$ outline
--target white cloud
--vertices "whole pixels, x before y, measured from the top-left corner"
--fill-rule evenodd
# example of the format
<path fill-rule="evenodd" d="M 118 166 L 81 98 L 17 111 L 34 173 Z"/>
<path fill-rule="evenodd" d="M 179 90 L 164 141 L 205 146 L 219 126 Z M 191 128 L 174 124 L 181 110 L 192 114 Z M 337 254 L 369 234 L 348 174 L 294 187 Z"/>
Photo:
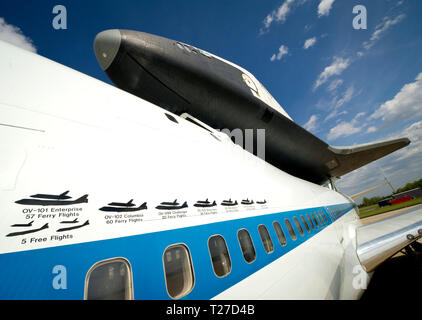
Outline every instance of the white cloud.
<path fill-rule="evenodd" d="M 338 181 L 337 185 L 345 193 L 351 195 L 379 184 L 385 182 L 383 177 L 382 168 L 388 179 L 393 185 L 393 187 L 397 188 L 422 177 L 422 159 L 420 155 L 422 154 L 422 121 L 418 121 L 391 135 L 385 139 L 391 139 L 407 137 L 412 141 L 409 145 L 387 156 L 354 171 L 344 176 Z M 391 193 L 391 189 L 386 186 L 365 195 L 366 197 L 370 197 L 378 195 L 387 195 Z"/>
<path fill-rule="evenodd" d="M 318 17 L 327 16 L 328 16 L 333 4 L 335 0 L 321 0 L 318 6 Z"/>
<path fill-rule="evenodd" d="M 367 112 L 360 112 L 355 116 L 354 120 L 360 119 L 359 118 L 364 116 L 366 113 Z"/>
<path fill-rule="evenodd" d="M 335 108 L 330 112 L 330 113 L 325 119 L 324 121 L 328 121 L 330 119 L 338 116 L 342 114 L 346 114 L 348 112 L 346 111 L 339 112 L 340 107 L 341 107 L 352 99 L 355 91 L 353 85 L 347 88 L 347 89 L 341 97 L 335 96 L 334 97 L 331 102 L 331 106 Z"/>
<path fill-rule="evenodd" d="M 288 47 L 281 45 L 277 54 L 273 54 L 270 59 L 270 61 L 278 60 L 282 60 L 281 59 L 284 55 L 288 54 Z"/>
<path fill-rule="evenodd" d="M 334 110 L 330 112 L 330 114 L 324 119 L 324 123 L 325 122 L 331 119 L 339 116 L 344 114 L 348 114 L 348 112 L 344 110 L 340 112 L 338 108 L 335 108 Z M 338 122 L 341 120 L 339 119 L 336 121 Z"/>
<path fill-rule="evenodd" d="M 279 22 L 281 21 L 283 24 L 286 20 L 288 15 L 291 11 L 294 5 L 299 6 L 306 2 L 308 0 L 285 0 L 281 6 L 274 10 L 266 16 L 263 22 L 264 26 L 260 31 L 261 34 L 267 32 L 271 25 L 274 21 Z"/>
<path fill-rule="evenodd" d="M 421 121 L 415 122 L 403 130 L 400 134 L 400 135 L 405 136 L 407 137 L 413 141 L 421 141 L 422 143 L 422 119 Z"/>
<path fill-rule="evenodd" d="M 354 92 L 354 87 L 352 86 L 350 86 L 346 91 L 343 96 L 339 99 L 338 99 L 336 103 L 336 107 L 340 107 L 351 100 L 353 96 Z"/>
<path fill-rule="evenodd" d="M 353 123 L 342 121 L 341 123 L 330 129 L 330 130 L 327 136 L 327 140 L 334 140 L 342 136 L 347 136 L 360 132 L 362 128 L 360 127 L 355 126 L 355 124 Z"/>
<path fill-rule="evenodd" d="M 400 150 L 396 153 L 397 158 L 393 161 L 400 161 L 411 157 L 417 154 L 419 163 L 421 159 L 420 156 L 422 153 L 422 121 L 418 121 L 410 125 L 400 132 L 393 135 L 398 138 L 399 137 L 406 137 L 411 140 L 411 144 L 407 147 Z"/>
<path fill-rule="evenodd" d="M 374 45 L 376 41 L 380 39 L 383 34 L 391 27 L 397 24 L 405 18 L 405 14 L 401 14 L 396 17 L 396 18 L 392 19 L 388 17 L 384 17 L 383 22 L 379 24 L 375 27 L 375 31 L 372 34 L 370 40 L 363 43 L 364 49 L 368 50 Z"/>
<path fill-rule="evenodd" d="M 368 127 L 366 133 L 372 133 L 377 131 L 378 130 L 377 127 L 373 126 L 369 126 L 371 127 Z"/>
<path fill-rule="evenodd" d="M 333 91 L 338 88 L 342 83 L 343 85 L 343 80 L 341 79 L 335 79 L 337 80 L 333 80 L 330 84 L 327 89 L 329 91 Z"/>
<path fill-rule="evenodd" d="M 305 50 L 315 45 L 316 41 L 317 41 L 316 37 L 312 37 L 312 38 L 307 39 L 305 42 L 303 47 Z"/>
<path fill-rule="evenodd" d="M 19 28 L 13 25 L 6 23 L 5 19 L 0 16 L 0 40 L 4 41 L 19 47 L 32 52 L 36 52 L 36 48 L 33 44 L 31 39 L 25 36 Z"/>
<path fill-rule="evenodd" d="M 368 189 L 385 183 L 384 177 L 381 168 L 386 172 L 386 168 L 392 168 L 386 162 L 384 158 L 368 164 L 343 176 L 336 184 L 339 189 L 344 193 L 350 196 L 361 192 Z M 373 191 L 367 193 L 358 198 L 356 202 L 362 201 L 363 197 L 383 196 L 388 195 L 393 191 L 391 189 L 387 184 Z M 389 181 L 395 185 L 397 180 L 392 180 L 390 175 L 388 175 Z"/>
<path fill-rule="evenodd" d="M 312 25 L 305 25 L 304 30 L 304 32 L 308 32 L 312 27 Z"/>
<path fill-rule="evenodd" d="M 324 83 L 331 77 L 335 75 L 340 75 L 350 64 L 350 59 L 346 59 L 335 57 L 333 63 L 325 68 L 321 74 L 318 77 L 314 85 L 314 90 Z"/>
<path fill-rule="evenodd" d="M 352 119 L 353 120 L 348 122 L 344 121 L 341 122 L 334 127 L 330 129 L 330 130 L 327 136 L 327 140 L 334 140 L 342 136 L 349 136 L 359 132 L 367 125 L 365 124 L 358 126 L 359 122 L 358 119 L 362 117 L 367 113 L 365 112 L 360 112 Z"/>
<path fill-rule="evenodd" d="M 285 0 L 285 1 L 281 6 L 274 10 L 269 14 L 266 17 L 263 22 L 264 24 L 264 30 L 268 30 L 270 26 L 274 21 L 278 21 L 285 22 L 286 19 L 291 9 L 291 5 L 293 4 L 295 0 Z"/>
<path fill-rule="evenodd" d="M 375 170 L 378 175 L 379 170 L 374 162 L 360 168 L 349 173 L 343 177 L 337 182 L 337 186 L 343 190 L 343 188 L 355 190 L 347 194 L 350 194 L 359 192 L 354 188 L 361 186 L 362 182 L 366 182 L 369 180 L 373 181 L 372 173 L 373 175 Z M 367 189 L 361 187 L 357 189 L 360 191 Z M 375 184 L 371 186 L 374 186 L 380 183 L 375 183 Z"/>
<path fill-rule="evenodd" d="M 311 116 L 307 123 L 303 125 L 303 129 L 304 128 L 309 131 L 313 131 L 317 128 L 317 124 L 318 116 L 316 115 L 311 115 Z"/>
<path fill-rule="evenodd" d="M 416 77 L 415 81 L 404 85 L 398 93 L 390 100 L 383 103 L 370 117 L 370 119 L 377 119 L 382 118 L 383 121 L 395 122 L 407 120 L 410 120 L 416 117 L 422 116 L 422 72 Z"/>

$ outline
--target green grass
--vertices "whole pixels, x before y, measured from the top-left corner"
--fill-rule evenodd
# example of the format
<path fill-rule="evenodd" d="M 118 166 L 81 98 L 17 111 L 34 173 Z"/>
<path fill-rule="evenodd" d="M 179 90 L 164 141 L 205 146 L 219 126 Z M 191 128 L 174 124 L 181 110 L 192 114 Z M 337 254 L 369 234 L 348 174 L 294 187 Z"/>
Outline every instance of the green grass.
<path fill-rule="evenodd" d="M 364 207 L 359 209 L 359 214 L 360 218 L 363 218 L 395 210 L 403 208 L 420 204 L 422 204 L 422 197 L 420 198 L 414 199 L 406 202 L 394 205 L 379 208 L 378 204 L 366 207 Z"/>
<path fill-rule="evenodd" d="M 365 207 L 359 208 L 359 214 L 362 214 L 379 208 L 378 204 L 374 204 L 376 205 L 372 205 Z"/>

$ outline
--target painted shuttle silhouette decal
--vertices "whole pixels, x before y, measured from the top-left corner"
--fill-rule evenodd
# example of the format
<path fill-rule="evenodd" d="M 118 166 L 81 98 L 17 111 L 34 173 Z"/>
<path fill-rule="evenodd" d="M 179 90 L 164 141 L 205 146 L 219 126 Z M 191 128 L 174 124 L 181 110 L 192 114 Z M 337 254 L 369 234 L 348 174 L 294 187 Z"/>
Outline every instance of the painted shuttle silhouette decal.
<path fill-rule="evenodd" d="M 194 205 L 196 207 L 206 208 L 209 207 L 213 207 L 217 205 L 215 200 L 214 202 L 213 200 L 212 204 L 208 199 L 208 198 L 204 201 L 200 201 L 202 200 L 197 201 Z"/>
<path fill-rule="evenodd" d="M 132 207 L 136 205 L 133 203 L 133 199 L 132 199 L 126 203 L 114 202 L 109 203 L 108 205 L 111 206 L 128 207 Z"/>
<path fill-rule="evenodd" d="M 73 219 L 75 220 L 69 220 L 71 221 L 65 220 L 67 221 L 62 221 L 59 223 L 64 224 L 71 224 L 80 222 L 78 220 L 78 218 Z"/>
<path fill-rule="evenodd" d="M 61 200 L 70 199 L 71 197 L 66 195 L 70 192 L 68 191 L 66 191 L 59 195 L 40 194 L 31 195 L 30 197 L 33 198 L 49 199 L 52 200 Z"/>
<path fill-rule="evenodd" d="M 172 202 L 161 202 L 161 205 L 179 205 L 179 202 L 178 204 L 177 199 L 176 199 Z"/>
<path fill-rule="evenodd" d="M 84 227 L 88 225 L 89 225 L 89 220 L 86 221 L 86 222 L 81 225 L 69 227 L 63 228 L 58 229 L 56 232 L 61 232 L 68 231 Z"/>
<path fill-rule="evenodd" d="M 247 200 L 242 200 L 241 203 L 243 205 L 250 205 L 254 204 L 254 201 L 253 200 L 245 199 Z"/>
<path fill-rule="evenodd" d="M 5 236 L 7 237 L 11 237 L 23 235 L 33 233 L 38 232 L 45 229 L 49 228 L 48 223 L 47 223 L 42 226 L 42 227 L 35 229 L 28 230 L 17 232 L 10 233 Z"/>
<path fill-rule="evenodd" d="M 221 205 L 226 206 L 234 206 L 238 205 L 237 199 L 235 202 L 232 202 L 231 198 L 228 200 L 223 200 L 223 203 L 222 201 Z"/>
<path fill-rule="evenodd" d="M 71 205 L 75 204 L 86 203 L 88 202 L 88 194 L 86 194 L 81 197 L 74 200 L 67 200 L 73 198 L 66 195 L 69 191 L 67 191 L 59 195 L 39 194 L 32 195 L 28 198 L 15 201 L 15 203 L 25 205 L 31 205 L 52 206 Z"/>
<path fill-rule="evenodd" d="M 137 206 L 133 203 L 133 199 L 132 199 L 126 203 L 116 202 L 112 202 L 110 203 L 106 206 L 104 206 L 99 209 L 100 211 L 113 212 L 130 212 L 143 210 L 147 209 L 147 203 L 145 202 L 140 205 L 141 206 L 135 207 Z"/>
<path fill-rule="evenodd" d="M 161 204 L 157 206 L 156 205 L 156 209 L 161 210 L 176 210 L 184 208 L 187 208 L 188 206 L 186 200 L 181 206 L 177 201 L 177 199 L 176 199 L 172 202 L 161 202 Z"/>
<path fill-rule="evenodd" d="M 31 227 L 33 222 L 34 222 L 34 220 L 26 224 L 14 224 L 10 226 L 12 227 Z"/>

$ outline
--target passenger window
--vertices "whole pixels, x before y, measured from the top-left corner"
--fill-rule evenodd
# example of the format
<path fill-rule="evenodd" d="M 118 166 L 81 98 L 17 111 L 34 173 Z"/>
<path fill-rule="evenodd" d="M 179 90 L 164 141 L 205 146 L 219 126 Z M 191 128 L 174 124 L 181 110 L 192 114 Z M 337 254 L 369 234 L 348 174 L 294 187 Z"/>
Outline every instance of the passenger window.
<path fill-rule="evenodd" d="M 293 217 L 294 222 L 301 236 L 305 235 L 304 234 L 304 232 L 301 225 L 300 226 L 299 220 L 295 217 Z"/>
<path fill-rule="evenodd" d="M 227 246 L 225 241 L 223 237 L 219 235 L 216 235 L 211 237 L 208 241 L 208 245 L 211 258 L 212 262 L 213 269 L 215 273 L 218 277 L 223 277 L 230 273 L 231 269 L 231 262 Z"/>
<path fill-rule="evenodd" d="M 318 211 L 317 210 L 316 214 L 318 218 L 321 223 L 321 224 L 325 224 L 325 222 L 323 218 L 322 220 L 321 213 Z"/>
<path fill-rule="evenodd" d="M 316 217 L 318 221 L 319 226 L 321 226 L 323 224 L 317 212 L 314 213 L 314 214 Z"/>
<path fill-rule="evenodd" d="M 285 219 L 285 224 L 292 240 L 296 240 L 296 238 L 297 238 L 294 230 L 289 220 L 287 219 Z"/>
<path fill-rule="evenodd" d="M 193 289 L 194 283 L 194 275 L 190 253 L 187 247 L 182 244 L 177 244 L 169 247 L 165 250 L 163 258 L 164 262 L 165 279 L 166 283 L 167 291 L 170 297 L 174 299 L 178 299 L 188 294 Z"/>
<path fill-rule="evenodd" d="M 264 248 L 267 253 L 272 253 L 274 250 L 273 242 L 272 242 L 271 238 L 267 229 L 264 225 L 259 225 L 258 229 Z"/>
<path fill-rule="evenodd" d="M 319 215 L 320 221 L 323 223 L 321 224 L 325 224 L 325 221 L 322 216 L 320 210 L 318 213 L 317 211 L 318 217 Z"/>
<path fill-rule="evenodd" d="M 274 229 L 277 235 L 279 241 L 281 245 L 281 246 L 285 246 L 287 243 L 285 235 L 280 225 L 277 221 L 274 221 L 273 224 Z"/>
<path fill-rule="evenodd" d="M 300 216 L 300 217 L 302 221 L 302 222 L 304 225 L 308 233 L 309 231 L 310 233 L 310 229 L 303 215 Z"/>
<path fill-rule="evenodd" d="M 328 211 L 331 216 L 331 217 L 334 221 L 335 219 L 333 212 L 330 208 L 327 208 Z"/>
<path fill-rule="evenodd" d="M 249 263 L 253 262 L 256 258 L 256 254 L 252 240 L 249 233 L 246 229 L 242 229 L 238 231 L 238 238 L 240 245 L 245 261 Z"/>
<path fill-rule="evenodd" d="M 324 213 L 325 212 L 321 210 L 320 212 L 321 214 L 322 220 L 323 218 L 326 224 L 328 222 L 327 218 Z"/>
<path fill-rule="evenodd" d="M 317 219 L 315 217 L 314 213 L 311 213 L 311 215 L 313 219 L 316 226 L 316 227 L 320 227 L 319 226 Z"/>
<path fill-rule="evenodd" d="M 328 222 L 328 221 L 325 216 L 322 210 L 321 209 L 320 214 L 323 219 L 325 224 Z"/>
<path fill-rule="evenodd" d="M 309 215 L 310 214 L 306 214 L 306 216 L 313 230 L 314 229 L 315 229 L 314 223 L 313 222 Z"/>
<path fill-rule="evenodd" d="M 129 300 L 133 299 L 132 271 L 129 263 L 126 259 L 120 258 L 114 258 L 95 263 L 90 269 L 87 274 L 85 283 L 84 298 L 87 300 Z"/>
<path fill-rule="evenodd" d="M 327 213 L 323 211 L 323 214 L 325 218 L 328 223 L 330 222 L 330 218 L 328 214 Z"/>
<path fill-rule="evenodd" d="M 325 212 L 321 210 L 320 213 L 323 220 L 324 218 L 324 222 L 327 223 L 328 222 L 327 218 L 324 213 Z"/>

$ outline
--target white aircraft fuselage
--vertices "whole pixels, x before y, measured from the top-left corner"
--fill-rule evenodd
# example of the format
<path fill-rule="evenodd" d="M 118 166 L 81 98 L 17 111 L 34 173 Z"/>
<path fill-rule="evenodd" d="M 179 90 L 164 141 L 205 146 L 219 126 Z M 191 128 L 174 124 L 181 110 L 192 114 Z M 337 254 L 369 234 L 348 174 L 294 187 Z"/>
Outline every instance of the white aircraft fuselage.
<path fill-rule="evenodd" d="M 88 288 L 93 265 L 106 261 L 125 261 L 127 277 L 128 298 L 146 299 L 357 299 L 362 293 L 365 286 L 356 286 L 355 276 L 369 276 L 365 271 L 356 269 L 360 264 L 356 252 L 356 229 L 360 222 L 353 202 L 336 191 L 293 177 L 242 149 L 222 133 L 207 131 L 174 114 L 175 123 L 165 115 L 171 113 L 135 96 L 47 59 L 0 41 L 0 119 L 1 154 L 0 179 L 1 204 L 0 233 L 0 299 L 89 299 Z M 171 294 L 165 269 L 167 249 L 179 244 L 188 249 L 192 282 L 186 276 L 180 285 L 188 287 L 180 297 Z M 224 237 L 231 263 L 224 276 L 218 276 L 214 270 L 209 248 L 209 239 L 216 235 Z M 252 261 L 245 261 L 239 241 L 239 230 L 247 229 L 256 255 Z M 265 226 L 271 239 L 273 251 L 267 253 L 258 229 L 261 224 Z M 285 235 L 286 243 L 282 246 L 275 228 L 275 221 L 279 223 Z M 194 207 L 195 203 L 205 200 L 217 205 L 210 207 Z M 180 207 L 156 209 L 164 201 L 170 207 L 175 198 Z M 133 211 L 113 210 L 124 206 L 131 198 Z M 37 194 L 44 196 L 35 202 L 21 201 Z M 285 219 L 290 220 L 295 236 L 290 235 Z M 225 206 L 220 203 L 229 200 L 238 202 L 236 206 Z M 109 268 L 109 278 L 116 276 L 117 270 Z M 66 189 L 69 199 L 59 198 Z M 12 226 L 31 222 L 27 227 Z M 241 204 L 246 199 L 254 204 Z"/>

